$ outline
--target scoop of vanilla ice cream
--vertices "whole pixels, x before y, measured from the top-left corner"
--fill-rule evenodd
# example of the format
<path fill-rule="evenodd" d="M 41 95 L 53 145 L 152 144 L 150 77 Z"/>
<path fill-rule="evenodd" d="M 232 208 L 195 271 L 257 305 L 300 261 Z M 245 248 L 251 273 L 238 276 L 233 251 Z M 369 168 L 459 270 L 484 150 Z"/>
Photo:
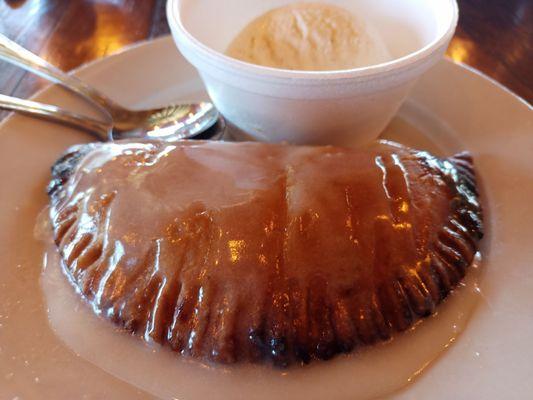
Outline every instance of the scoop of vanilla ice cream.
<path fill-rule="evenodd" d="M 297 3 L 272 10 L 252 21 L 233 41 L 228 48 L 226 54 L 234 58 L 251 63 L 270 67 L 294 70 L 338 70 L 355 68 L 387 61 L 390 57 L 383 43 L 370 35 L 349 11 L 333 5 L 313 3 Z"/>

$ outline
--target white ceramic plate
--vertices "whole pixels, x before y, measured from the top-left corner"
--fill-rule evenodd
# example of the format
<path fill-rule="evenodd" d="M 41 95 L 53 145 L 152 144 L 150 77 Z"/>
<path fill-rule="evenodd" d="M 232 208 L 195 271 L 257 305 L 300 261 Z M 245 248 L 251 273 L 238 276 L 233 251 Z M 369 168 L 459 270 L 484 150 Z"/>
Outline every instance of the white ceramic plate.
<path fill-rule="evenodd" d="M 533 267 L 533 111 L 527 104 L 500 86 L 475 72 L 449 61 L 443 61 L 421 80 L 386 135 L 402 142 L 445 154 L 464 149 L 472 151 L 482 181 L 488 228 L 485 246 L 484 276 L 482 284 L 483 299 L 464 332 L 436 363 L 404 390 L 389 397 L 396 399 L 526 399 L 533 393 Z M 151 396 L 115 378 L 67 349 L 49 328 L 39 282 L 42 263 L 42 250 L 33 233 L 36 217 L 47 201 L 44 190 L 49 176 L 49 168 L 60 153 L 72 144 L 90 140 L 86 135 L 64 127 L 13 115 L 0 125 L 0 341 L 0 399 L 79 399 L 145 399 Z M 89 65 L 78 71 L 78 75 L 126 106 L 137 107 L 162 104 L 181 99 L 205 99 L 205 93 L 197 74 L 178 54 L 169 38 L 162 38 Z M 37 99 L 85 112 L 91 110 L 78 99 L 55 87 L 51 87 L 38 94 Z"/>

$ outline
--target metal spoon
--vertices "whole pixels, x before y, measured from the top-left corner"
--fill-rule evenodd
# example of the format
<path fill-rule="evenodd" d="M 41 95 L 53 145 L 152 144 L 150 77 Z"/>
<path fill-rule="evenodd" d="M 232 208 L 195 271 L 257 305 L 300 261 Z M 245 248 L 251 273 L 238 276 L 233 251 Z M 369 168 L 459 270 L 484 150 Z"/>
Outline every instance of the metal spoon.
<path fill-rule="evenodd" d="M 112 134 L 112 126 L 110 122 L 104 122 L 63 109 L 57 106 L 45 104 L 34 101 L 21 99 L 0 94 L 0 109 L 4 109 L 18 112 L 35 117 L 70 126 L 87 131 L 101 141 L 108 141 Z M 218 121 L 209 128 L 196 135 L 195 138 L 217 140 L 221 139 L 225 130 L 225 122 L 221 116 Z M 143 138 L 154 138 L 156 137 L 147 135 Z"/>
<path fill-rule="evenodd" d="M 37 102 L 4 95 L 0 94 L 0 109 L 15 111 L 35 117 L 48 120 L 62 124 L 72 126 L 86 131 L 94 135 L 98 139 L 102 141 L 108 141 L 111 134 L 112 125 L 108 122 L 104 122 L 68 111 L 56 106 L 44 104 Z"/>
<path fill-rule="evenodd" d="M 221 118 L 215 107 L 210 102 L 179 104 L 155 109 L 134 111 L 122 107 L 106 96 L 77 78 L 62 71 L 28 50 L 20 46 L 3 35 L 0 35 L 0 59 L 19 66 L 55 83 L 59 84 L 79 95 L 89 100 L 105 113 L 107 119 L 112 123 L 111 139 L 132 138 L 147 138 L 167 140 L 176 140 L 188 138 L 198 135 L 210 128 Z"/>

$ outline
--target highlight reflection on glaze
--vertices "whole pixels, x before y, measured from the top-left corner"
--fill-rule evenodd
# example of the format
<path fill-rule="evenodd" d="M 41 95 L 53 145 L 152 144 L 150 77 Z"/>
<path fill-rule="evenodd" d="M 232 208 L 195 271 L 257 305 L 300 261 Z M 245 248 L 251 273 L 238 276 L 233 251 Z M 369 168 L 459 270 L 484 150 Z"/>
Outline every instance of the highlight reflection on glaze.
<path fill-rule="evenodd" d="M 97 311 L 148 340 L 164 343 L 182 354 L 224 362 L 271 360 L 280 365 L 326 357 L 390 338 L 395 331 L 405 330 L 420 318 L 431 314 L 439 302 L 458 284 L 475 255 L 482 234 L 481 215 L 470 156 L 462 154 L 445 161 L 392 143 L 378 143 L 365 150 L 324 147 L 295 147 L 269 144 L 186 142 L 173 144 L 126 142 L 81 146 L 65 156 L 55 167 L 51 186 L 53 230 L 69 276 Z"/>

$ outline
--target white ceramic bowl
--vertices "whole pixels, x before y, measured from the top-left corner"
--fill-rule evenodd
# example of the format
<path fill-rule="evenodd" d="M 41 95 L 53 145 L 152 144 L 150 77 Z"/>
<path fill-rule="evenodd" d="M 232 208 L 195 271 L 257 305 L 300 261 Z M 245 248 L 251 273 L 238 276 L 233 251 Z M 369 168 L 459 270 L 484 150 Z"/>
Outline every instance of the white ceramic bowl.
<path fill-rule="evenodd" d="M 458 17 L 456 0 L 334 0 L 322 1 L 343 7 L 371 26 L 376 27 L 393 58 L 390 62 L 355 69 L 332 71 L 294 71 L 264 67 L 239 61 L 223 54 L 231 41 L 250 21 L 271 9 L 292 3 L 287 0 L 167 0 L 167 16 L 175 43 L 183 55 L 199 72 L 214 103 L 228 121 L 256 139 L 268 141 L 287 141 L 295 143 L 321 143 L 360 144 L 376 138 L 385 127 L 403 102 L 416 80 L 442 57 L 454 33 Z"/>

